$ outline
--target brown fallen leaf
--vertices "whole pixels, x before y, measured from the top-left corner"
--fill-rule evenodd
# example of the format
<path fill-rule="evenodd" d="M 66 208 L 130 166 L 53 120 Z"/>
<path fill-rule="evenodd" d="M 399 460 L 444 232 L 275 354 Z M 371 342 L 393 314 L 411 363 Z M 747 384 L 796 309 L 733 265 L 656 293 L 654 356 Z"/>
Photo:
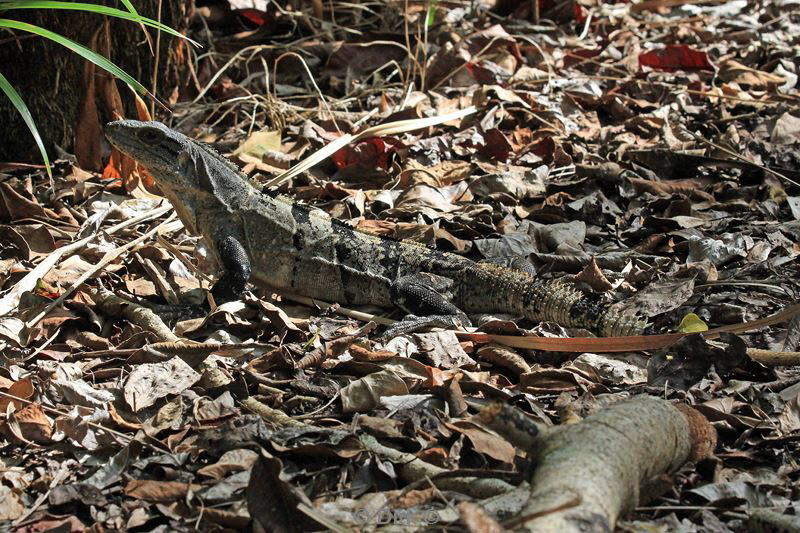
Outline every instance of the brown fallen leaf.
<path fill-rule="evenodd" d="M 755 89 L 767 90 L 781 85 L 786 82 L 783 77 L 766 72 L 753 69 L 742 64 L 732 59 L 728 59 L 719 65 L 719 70 L 717 74 L 720 79 L 727 82 L 734 82 Z"/>
<path fill-rule="evenodd" d="M 7 415 L 6 419 L 0 427 L 0 432 L 10 438 L 14 438 L 23 443 L 31 443 L 46 444 L 51 442 L 51 437 L 53 430 L 52 422 L 43 411 L 40 405 L 36 404 L 29 404 Z"/>
<path fill-rule="evenodd" d="M 165 503 L 174 501 L 184 499 L 190 490 L 195 491 L 203 487 L 202 485 L 182 482 L 132 479 L 126 485 L 123 492 L 128 496 L 150 502 Z"/>

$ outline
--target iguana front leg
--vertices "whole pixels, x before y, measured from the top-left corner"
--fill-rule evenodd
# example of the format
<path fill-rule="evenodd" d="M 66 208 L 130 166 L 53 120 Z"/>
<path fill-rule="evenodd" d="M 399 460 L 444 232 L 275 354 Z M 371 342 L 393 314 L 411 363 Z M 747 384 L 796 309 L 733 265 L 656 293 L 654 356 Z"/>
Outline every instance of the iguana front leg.
<path fill-rule="evenodd" d="M 399 335 L 433 327 L 440 327 L 471 326 L 468 316 L 451 302 L 454 281 L 446 277 L 427 273 L 418 273 L 399 278 L 393 282 L 390 291 L 391 303 L 410 314 L 401 321 L 389 327 L 382 337 L 386 339 Z"/>
<path fill-rule="evenodd" d="M 244 290 L 251 274 L 251 264 L 247 252 L 240 242 L 234 237 L 229 235 L 219 240 L 217 244 L 217 248 L 223 269 L 223 274 L 213 287 L 211 292 L 217 305 L 239 298 Z"/>

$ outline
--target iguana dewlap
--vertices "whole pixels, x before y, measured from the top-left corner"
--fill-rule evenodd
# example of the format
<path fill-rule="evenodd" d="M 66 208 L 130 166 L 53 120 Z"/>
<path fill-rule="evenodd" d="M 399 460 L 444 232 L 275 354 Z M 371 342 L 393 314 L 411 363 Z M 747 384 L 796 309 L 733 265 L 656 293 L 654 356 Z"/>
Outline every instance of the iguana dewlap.
<path fill-rule="evenodd" d="M 157 122 L 122 121 L 110 122 L 105 131 L 112 144 L 148 169 L 188 229 L 202 237 L 225 271 L 211 291 L 217 301 L 235 299 L 249 282 L 341 304 L 372 304 L 384 307 L 396 306 L 417 316 L 499 312 L 517 314 L 535 321 L 553 321 L 565 327 L 583 327 L 603 336 L 640 335 L 646 324 L 632 316 L 612 312 L 597 296 L 583 294 L 569 283 L 558 281 L 536 281 L 528 272 L 486 263 L 478 263 L 458 255 L 358 231 L 340 222 L 312 214 L 308 207 L 274 199 L 256 190 L 232 163 L 211 149 Z"/>

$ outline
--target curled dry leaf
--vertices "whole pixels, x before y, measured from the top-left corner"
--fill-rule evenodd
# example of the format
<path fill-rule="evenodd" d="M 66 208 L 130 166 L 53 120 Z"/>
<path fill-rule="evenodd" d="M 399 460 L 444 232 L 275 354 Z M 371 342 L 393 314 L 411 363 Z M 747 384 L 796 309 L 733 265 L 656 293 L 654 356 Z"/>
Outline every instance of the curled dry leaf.
<path fill-rule="evenodd" d="M 131 373 L 126 380 L 123 388 L 125 401 L 130 408 L 135 412 L 139 411 L 153 405 L 160 399 L 172 394 L 179 394 L 194 384 L 201 376 L 179 357 L 175 357 L 163 363 L 145 364 L 138 365 Z"/>

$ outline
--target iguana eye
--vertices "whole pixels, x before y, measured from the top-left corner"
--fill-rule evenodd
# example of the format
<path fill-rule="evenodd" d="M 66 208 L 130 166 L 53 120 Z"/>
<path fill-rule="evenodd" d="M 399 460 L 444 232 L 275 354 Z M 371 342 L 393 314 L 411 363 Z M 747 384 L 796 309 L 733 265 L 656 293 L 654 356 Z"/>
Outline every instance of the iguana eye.
<path fill-rule="evenodd" d="M 139 139 L 148 144 L 154 145 L 159 143 L 164 137 L 163 133 L 159 130 L 152 128 L 147 128 L 139 131 L 137 135 L 138 135 Z"/>

